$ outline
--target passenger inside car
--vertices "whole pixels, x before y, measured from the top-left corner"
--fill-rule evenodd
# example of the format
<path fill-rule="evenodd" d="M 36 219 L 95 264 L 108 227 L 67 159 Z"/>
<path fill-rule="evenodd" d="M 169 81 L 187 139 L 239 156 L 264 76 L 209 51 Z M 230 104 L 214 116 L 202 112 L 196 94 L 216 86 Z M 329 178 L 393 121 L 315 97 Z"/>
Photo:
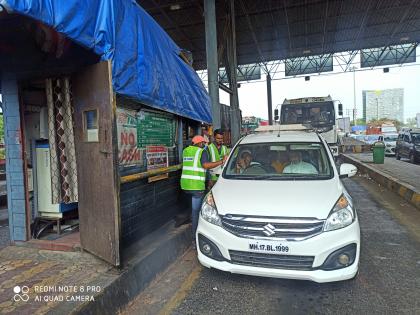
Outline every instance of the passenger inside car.
<path fill-rule="evenodd" d="M 270 162 L 270 166 L 278 173 L 282 173 L 285 167 L 289 164 L 289 160 L 288 153 L 285 151 L 272 151 L 271 153 Z"/>
<path fill-rule="evenodd" d="M 283 173 L 305 174 L 318 174 L 318 172 L 316 168 L 310 163 L 306 162 L 302 160 L 302 151 L 293 150 L 289 152 L 290 164 L 285 167 L 283 171 Z"/>

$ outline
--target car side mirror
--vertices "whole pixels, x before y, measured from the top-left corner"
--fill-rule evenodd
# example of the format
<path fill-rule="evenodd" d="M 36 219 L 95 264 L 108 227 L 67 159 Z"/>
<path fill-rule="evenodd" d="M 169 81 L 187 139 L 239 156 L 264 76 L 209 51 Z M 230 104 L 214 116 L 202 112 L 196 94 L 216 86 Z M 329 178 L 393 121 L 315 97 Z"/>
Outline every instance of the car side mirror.
<path fill-rule="evenodd" d="M 340 173 L 339 177 L 341 178 L 345 178 L 354 176 L 357 172 L 357 167 L 352 164 L 344 163 L 340 165 Z"/>

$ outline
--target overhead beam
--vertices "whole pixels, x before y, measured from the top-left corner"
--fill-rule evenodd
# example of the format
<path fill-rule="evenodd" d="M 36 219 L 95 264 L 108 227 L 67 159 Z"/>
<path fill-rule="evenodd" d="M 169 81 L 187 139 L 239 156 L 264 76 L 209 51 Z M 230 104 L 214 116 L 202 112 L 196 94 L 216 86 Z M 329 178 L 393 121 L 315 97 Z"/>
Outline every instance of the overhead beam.
<path fill-rule="evenodd" d="M 256 35 L 251 21 L 249 15 L 247 14 L 247 10 L 243 1 L 244 0 L 239 0 L 242 10 L 244 13 L 245 14 L 249 29 L 250 29 L 252 36 L 254 42 L 257 49 L 260 60 L 259 62 L 263 63 L 265 66 L 266 61 L 263 55 Z M 265 67 L 267 71 L 268 73 L 268 69 Z"/>
<path fill-rule="evenodd" d="M 186 35 L 184 31 L 180 28 L 178 24 L 174 22 L 170 16 L 163 10 L 163 8 L 158 5 L 155 0 L 149 0 L 160 12 L 167 21 L 172 25 L 173 25 L 176 30 L 191 46 L 195 51 L 199 51 L 194 43 L 190 38 L 190 37 Z"/>

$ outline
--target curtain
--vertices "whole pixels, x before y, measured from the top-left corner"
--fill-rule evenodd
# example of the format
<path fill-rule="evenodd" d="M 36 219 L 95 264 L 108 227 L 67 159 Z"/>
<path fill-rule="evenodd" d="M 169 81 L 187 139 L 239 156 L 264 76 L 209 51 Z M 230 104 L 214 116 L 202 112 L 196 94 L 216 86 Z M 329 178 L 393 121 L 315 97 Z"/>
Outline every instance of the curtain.
<path fill-rule="evenodd" d="M 46 87 L 48 112 L 49 139 L 51 167 L 52 203 L 70 203 L 78 201 L 77 177 L 77 169 L 74 140 L 74 129 L 73 110 L 71 100 L 71 89 L 70 82 L 68 77 L 54 79 L 46 79 Z"/>

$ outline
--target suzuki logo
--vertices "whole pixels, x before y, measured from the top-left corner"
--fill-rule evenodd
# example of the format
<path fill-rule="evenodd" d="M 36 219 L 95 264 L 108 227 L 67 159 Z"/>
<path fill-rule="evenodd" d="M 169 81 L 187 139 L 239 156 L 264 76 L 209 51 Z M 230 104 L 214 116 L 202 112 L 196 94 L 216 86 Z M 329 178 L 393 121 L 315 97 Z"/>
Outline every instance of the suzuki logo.
<path fill-rule="evenodd" d="M 267 236 L 273 236 L 275 233 L 275 228 L 273 225 L 269 224 L 268 224 L 263 227 L 263 230 L 264 228 L 263 233 Z"/>

